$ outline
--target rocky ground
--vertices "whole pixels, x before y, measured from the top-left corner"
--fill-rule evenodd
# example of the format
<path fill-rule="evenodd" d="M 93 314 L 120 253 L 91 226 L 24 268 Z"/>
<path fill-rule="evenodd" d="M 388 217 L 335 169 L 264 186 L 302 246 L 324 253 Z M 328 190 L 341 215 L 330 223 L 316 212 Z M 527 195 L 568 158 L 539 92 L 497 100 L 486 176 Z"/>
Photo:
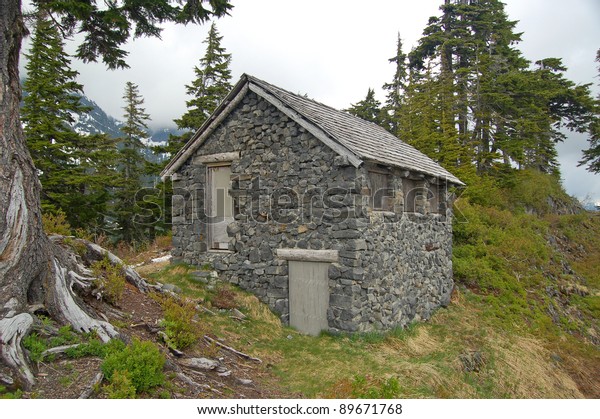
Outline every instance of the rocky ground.
<path fill-rule="evenodd" d="M 141 396 L 151 398 L 234 398 L 238 399 L 251 398 L 283 398 L 291 396 L 278 388 L 269 370 L 269 365 L 264 364 L 260 359 L 251 357 L 222 342 L 207 336 L 203 338 L 186 353 L 168 349 L 162 340 L 159 325 L 164 313 L 161 305 L 147 293 L 143 293 L 128 283 L 117 307 L 112 307 L 100 302 L 89 301 L 100 314 L 112 323 L 117 325 L 124 340 L 129 341 L 134 338 L 154 342 L 165 356 L 166 360 L 164 371 L 167 382 L 155 391 Z M 102 360 L 96 357 L 89 357 L 74 359 L 58 354 L 51 361 L 45 360 L 34 365 L 37 384 L 31 391 L 22 394 L 22 398 L 72 399 L 84 397 L 97 398 L 106 398 L 106 393 L 102 390 L 105 380 L 98 382 Z M 168 263 L 168 259 L 162 255 L 150 254 L 155 261 L 143 264 L 137 268 L 146 273 L 156 271 Z M 209 352 L 212 356 L 206 357 Z"/>

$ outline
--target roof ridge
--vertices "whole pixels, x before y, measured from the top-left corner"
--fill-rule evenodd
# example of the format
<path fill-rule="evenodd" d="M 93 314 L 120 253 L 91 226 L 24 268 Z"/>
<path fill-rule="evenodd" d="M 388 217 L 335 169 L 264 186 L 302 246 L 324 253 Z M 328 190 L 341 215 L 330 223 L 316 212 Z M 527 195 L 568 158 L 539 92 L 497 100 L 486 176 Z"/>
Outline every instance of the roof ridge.
<path fill-rule="evenodd" d="M 342 112 L 338 109 L 312 98 L 302 95 L 298 93 L 294 93 L 291 91 L 272 84 L 265 81 L 249 74 L 245 74 L 246 77 L 253 79 L 258 82 L 274 88 L 295 96 L 304 100 L 307 100 L 315 103 L 315 104 L 329 108 L 335 111 Z"/>
<path fill-rule="evenodd" d="M 314 99 L 292 92 L 248 74 L 244 73 L 232 90 L 203 125 L 190 140 L 174 157 L 161 174 L 163 178 L 172 174 L 204 141 L 207 137 L 240 102 L 250 89 L 254 91 L 306 129 L 339 154 L 348 157 L 357 168 L 365 159 L 426 174 L 461 185 L 461 181 L 432 158 L 375 123 L 322 103 Z"/>

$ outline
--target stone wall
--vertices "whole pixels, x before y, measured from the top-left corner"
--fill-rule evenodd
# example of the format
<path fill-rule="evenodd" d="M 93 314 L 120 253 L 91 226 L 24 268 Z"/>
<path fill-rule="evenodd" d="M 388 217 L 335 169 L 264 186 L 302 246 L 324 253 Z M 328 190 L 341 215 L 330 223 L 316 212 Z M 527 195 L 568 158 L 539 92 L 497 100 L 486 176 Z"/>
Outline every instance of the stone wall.
<path fill-rule="evenodd" d="M 249 93 L 238 106 L 220 125 L 178 171 L 174 180 L 173 229 L 174 258 L 198 266 L 210 261 L 224 279 L 252 292 L 279 314 L 284 322 L 288 322 L 288 262 L 277 258 L 274 251 L 281 248 L 326 249 L 339 250 L 340 261 L 329 266 L 330 301 L 328 313 L 330 330 L 362 331 L 384 329 L 429 317 L 433 309 L 448 302 L 452 287 L 451 260 L 451 232 L 446 210 L 443 188 L 434 191 L 441 200 L 441 214 L 430 214 L 426 178 L 418 176 L 403 185 L 403 177 L 414 175 L 400 170 L 384 168 L 389 173 L 390 191 L 384 199 L 390 211 L 373 211 L 368 170 L 369 165 L 356 169 L 308 132 L 254 93 Z M 232 192 L 237 210 L 236 221 L 228 226 L 229 252 L 207 252 L 207 219 L 204 209 L 205 199 L 206 165 L 199 162 L 201 156 L 238 151 L 240 157 L 232 162 Z M 419 186 L 413 203 L 416 213 L 405 213 L 406 185 Z"/>

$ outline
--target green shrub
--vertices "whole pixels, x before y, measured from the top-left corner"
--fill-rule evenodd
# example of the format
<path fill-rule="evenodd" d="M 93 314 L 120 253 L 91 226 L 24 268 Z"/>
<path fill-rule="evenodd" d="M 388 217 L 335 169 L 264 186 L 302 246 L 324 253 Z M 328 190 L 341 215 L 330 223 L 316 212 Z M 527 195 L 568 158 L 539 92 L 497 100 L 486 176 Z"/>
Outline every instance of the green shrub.
<path fill-rule="evenodd" d="M 77 343 L 81 341 L 82 336 L 75 333 L 70 325 L 67 325 L 59 328 L 58 335 L 49 339 L 49 346 L 53 347 L 72 344 Z"/>
<path fill-rule="evenodd" d="M 48 349 L 47 342 L 36 333 L 32 333 L 24 338 L 22 342 L 24 348 L 29 351 L 29 357 L 32 362 L 39 362 L 43 360 L 42 353 Z"/>
<path fill-rule="evenodd" d="M 0 385 L 0 399 L 18 399 L 22 398 L 23 394 L 22 390 L 17 390 L 14 392 L 8 392 L 6 388 L 6 387 Z"/>
<path fill-rule="evenodd" d="M 42 219 L 43 229 L 46 234 L 56 234 L 65 236 L 69 236 L 71 233 L 71 227 L 66 218 L 66 214 L 61 210 L 59 210 L 52 212 L 44 212 L 42 215 Z"/>
<path fill-rule="evenodd" d="M 115 351 L 108 354 L 101 366 L 102 371 L 111 385 L 116 372 L 119 372 L 117 380 L 123 381 L 119 386 L 124 386 L 124 380 L 123 373 L 127 373 L 127 377 L 135 389 L 136 393 L 144 392 L 153 387 L 163 385 L 165 378 L 162 371 L 165 361 L 164 357 L 155 345 L 147 341 L 141 341 L 134 339 L 130 345 L 119 351 Z"/>
<path fill-rule="evenodd" d="M 97 289 L 101 292 L 106 301 L 114 305 L 118 303 L 124 291 L 126 284 L 126 279 L 122 271 L 122 266 L 114 264 L 109 260 L 107 255 L 103 259 L 92 264 L 92 270 L 96 278 L 95 285 Z"/>
<path fill-rule="evenodd" d="M 332 398 L 345 399 L 349 398 L 356 399 L 396 399 L 401 397 L 402 389 L 397 378 L 391 377 L 386 380 L 363 375 L 357 375 L 352 380 L 344 379 L 335 384 L 331 390 L 324 396 L 327 398 Z"/>
<path fill-rule="evenodd" d="M 105 390 L 109 399 L 136 399 L 136 389 L 131 380 L 128 371 L 115 371 L 112 376 L 109 384 L 104 387 Z"/>
<path fill-rule="evenodd" d="M 164 320 L 160 323 L 165 328 L 165 332 L 169 340 L 168 344 L 173 347 L 179 349 L 183 349 L 195 343 L 202 334 L 202 332 L 198 326 L 193 320 L 196 313 L 195 304 L 189 301 L 179 300 L 169 297 L 164 297 L 160 302 L 164 311 Z"/>
<path fill-rule="evenodd" d="M 397 379 L 393 377 L 386 380 L 377 380 L 369 379 L 364 376 L 356 376 L 353 385 L 353 397 L 363 399 L 392 399 L 399 398 L 400 390 L 401 390 L 400 385 Z"/>
<path fill-rule="evenodd" d="M 65 355 L 71 359 L 75 359 L 89 356 L 93 356 L 101 358 L 105 358 L 110 353 L 121 351 L 125 348 L 125 344 L 121 341 L 117 339 L 114 339 L 105 344 L 98 339 L 94 338 L 75 347 L 66 350 Z"/>

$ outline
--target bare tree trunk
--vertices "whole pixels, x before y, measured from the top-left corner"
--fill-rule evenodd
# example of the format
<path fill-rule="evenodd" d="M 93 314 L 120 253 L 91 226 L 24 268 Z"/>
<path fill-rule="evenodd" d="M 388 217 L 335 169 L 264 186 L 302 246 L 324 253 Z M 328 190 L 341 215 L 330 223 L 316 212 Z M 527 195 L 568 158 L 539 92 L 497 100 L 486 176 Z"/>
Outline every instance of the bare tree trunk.
<path fill-rule="evenodd" d="M 83 309 L 84 305 L 77 298 L 74 291 L 77 287 L 86 288 L 91 281 L 90 272 L 65 250 L 48 239 L 42 228 L 40 200 L 39 196 L 41 188 L 33 162 L 27 149 L 19 115 L 19 105 L 21 93 L 18 65 L 21 42 L 26 30 L 23 24 L 20 0 L 0 0 L 0 328 L 0 372 L 5 377 L 8 372 L 18 387 L 29 388 L 34 384 L 34 378 L 20 344 L 23 337 L 27 335 L 35 320 L 30 311 L 30 307 L 43 304 L 52 317 L 63 324 L 71 324 L 75 330 L 84 331 L 95 330 L 105 342 L 118 334 L 111 324 L 96 319 Z"/>

